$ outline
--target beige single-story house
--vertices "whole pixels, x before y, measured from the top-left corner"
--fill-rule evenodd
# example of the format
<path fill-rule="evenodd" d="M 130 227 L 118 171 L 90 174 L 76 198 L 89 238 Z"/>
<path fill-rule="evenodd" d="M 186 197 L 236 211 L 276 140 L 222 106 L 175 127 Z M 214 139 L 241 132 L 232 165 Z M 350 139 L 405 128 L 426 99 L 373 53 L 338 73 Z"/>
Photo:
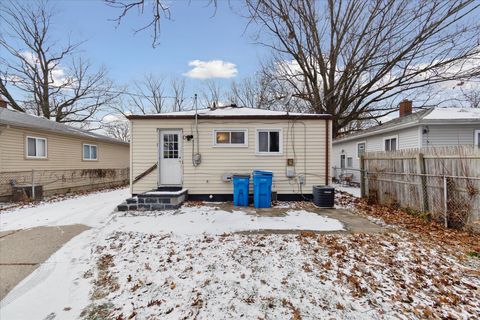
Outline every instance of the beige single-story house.
<path fill-rule="evenodd" d="M 188 189 L 188 199 L 223 201 L 232 199 L 232 175 L 237 174 L 251 174 L 253 170 L 268 170 L 273 172 L 273 183 L 272 190 L 279 200 L 300 199 L 311 196 L 313 185 L 328 185 L 331 180 L 330 158 L 331 150 L 331 116 L 324 114 L 313 114 L 291 113 L 232 106 L 158 114 L 129 116 L 131 131 L 130 166 L 131 170 L 130 183 L 132 196 L 155 190 L 165 190 L 169 188 Z"/>
<path fill-rule="evenodd" d="M 6 200 L 12 197 L 12 193 L 15 186 L 29 185 L 42 186 L 44 194 L 49 194 L 121 184 L 128 182 L 129 170 L 129 143 L 101 135 L 82 130 L 43 118 L 7 109 L 4 103 L 0 110 L 0 199 Z"/>

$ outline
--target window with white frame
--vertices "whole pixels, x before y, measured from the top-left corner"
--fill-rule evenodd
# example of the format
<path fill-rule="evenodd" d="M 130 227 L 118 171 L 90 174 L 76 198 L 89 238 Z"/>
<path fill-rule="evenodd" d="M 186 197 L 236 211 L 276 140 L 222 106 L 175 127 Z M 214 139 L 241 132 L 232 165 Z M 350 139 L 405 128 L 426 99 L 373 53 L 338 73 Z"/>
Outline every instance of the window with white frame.
<path fill-rule="evenodd" d="M 363 154 L 364 156 L 364 154 L 366 150 L 366 142 L 360 142 L 358 143 L 357 144 L 357 158 L 360 158 Z"/>
<path fill-rule="evenodd" d="M 341 169 L 345 169 L 345 163 L 346 155 L 342 154 L 340 156 L 340 167 Z"/>
<path fill-rule="evenodd" d="M 474 143 L 477 148 L 480 148 L 480 128 L 479 130 L 475 130 L 475 138 Z"/>
<path fill-rule="evenodd" d="M 397 149 L 398 143 L 398 139 L 395 135 L 395 137 L 389 137 L 384 139 L 384 151 L 396 151 Z"/>
<path fill-rule="evenodd" d="M 247 146 L 247 140 L 248 142 L 247 133 L 247 129 L 214 129 L 214 145 L 217 146 Z"/>
<path fill-rule="evenodd" d="M 282 143 L 283 139 L 282 134 L 282 129 L 257 129 L 257 139 L 256 152 L 259 154 L 270 154 L 272 155 L 277 154 L 281 154 L 283 150 L 282 149 Z"/>
<path fill-rule="evenodd" d="M 97 145 L 89 144 L 83 144 L 83 160 L 97 160 Z"/>
<path fill-rule="evenodd" d="M 48 139 L 39 137 L 27 136 L 26 139 L 26 154 L 28 158 L 47 158 L 47 140 Z"/>
<path fill-rule="evenodd" d="M 352 168 L 353 166 L 353 158 L 351 157 L 347 157 L 347 166 L 348 168 Z"/>

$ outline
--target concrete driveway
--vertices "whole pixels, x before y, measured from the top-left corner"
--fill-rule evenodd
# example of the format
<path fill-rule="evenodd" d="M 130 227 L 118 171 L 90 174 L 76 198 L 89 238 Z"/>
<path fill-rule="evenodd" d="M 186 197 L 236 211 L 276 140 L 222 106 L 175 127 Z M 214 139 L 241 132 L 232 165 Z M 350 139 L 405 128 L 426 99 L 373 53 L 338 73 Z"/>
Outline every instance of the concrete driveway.
<path fill-rule="evenodd" d="M 79 224 L 74 225 L 47 227 L 36 227 L 28 229 L 8 231 L 0 232 L 0 300 L 4 298 L 15 286 L 37 268 L 40 264 L 44 262 L 67 242 L 74 237 L 90 227 Z"/>

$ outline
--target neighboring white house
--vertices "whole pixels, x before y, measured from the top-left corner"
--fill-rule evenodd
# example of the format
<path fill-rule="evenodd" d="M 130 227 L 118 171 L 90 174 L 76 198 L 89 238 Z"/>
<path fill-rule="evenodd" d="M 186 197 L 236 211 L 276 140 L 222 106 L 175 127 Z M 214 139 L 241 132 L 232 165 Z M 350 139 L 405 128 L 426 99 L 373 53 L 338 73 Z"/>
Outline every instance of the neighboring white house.
<path fill-rule="evenodd" d="M 303 195 L 311 195 L 313 185 L 326 185 L 331 181 L 331 115 L 291 113 L 239 107 L 231 106 L 198 110 L 197 116 L 195 110 L 148 115 L 133 115 L 128 117 L 131 123 L 131 193 L 136 194 L 158 189 L 174 187 L 188 189 L 189 198 L 221 201 L 231 199 L 233 189 L 230 176 L 235 173 L 250 173 L 256 169 L 273 171 L 273 191 L 278 193 L 278 199 L 303 199 Z"/>
<path fill-rule="evenodd" d="M 333 151 L 332 156 L 333 174 L 336 179 L 342 173 L 353 174 L 353 182 L 359 182 L 360 155 L 365 152 L 378 151 L 391 151 L 403 149 L 431 147 L 436 147 L 466 145 L 474 145 L 480 148 L 480 109 L 464 108 L 430 108 L 412 113 L 412 102 L 407 100 L 400 103 L 400 116 L 390 121 L 334 140 L 332 144 Z"/>

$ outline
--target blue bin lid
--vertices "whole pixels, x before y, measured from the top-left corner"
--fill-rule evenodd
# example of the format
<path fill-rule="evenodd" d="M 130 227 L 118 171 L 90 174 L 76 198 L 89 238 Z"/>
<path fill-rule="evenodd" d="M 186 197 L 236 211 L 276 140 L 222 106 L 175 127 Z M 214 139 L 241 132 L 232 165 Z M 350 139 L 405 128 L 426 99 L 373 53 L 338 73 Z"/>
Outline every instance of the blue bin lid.
<path fill-rule="evenodd" d="M 258 170 L 254 170 L 253 173 L 253 175 L 260 175 L 273 176 L 273 172 L 272 171 Z"/>

